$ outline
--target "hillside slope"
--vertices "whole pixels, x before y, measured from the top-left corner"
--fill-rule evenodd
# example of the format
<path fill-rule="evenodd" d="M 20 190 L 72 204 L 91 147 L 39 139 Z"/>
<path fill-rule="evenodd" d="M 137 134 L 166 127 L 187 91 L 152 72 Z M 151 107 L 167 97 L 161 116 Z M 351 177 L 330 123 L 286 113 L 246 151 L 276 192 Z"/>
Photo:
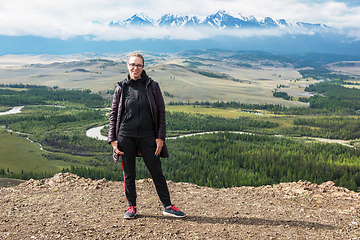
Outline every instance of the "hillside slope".
<path fill-rule="evenodd" d="M 114 182 L 103 180 L 95 181 L 67 173 L 58 173 L 53 178 L 40 180 L 30 180 L 14 188 L 0 188 L 0 239 L 191 239 L 360 239 L 360 194 L 335 186 L 331 181 L 318 186 L 309 182 L 285 183 L 271 186 L 253 187 L 237 187 L 226 189 L 213 189 L 192 184 L 168 182 L 173 203 L 189 215 L 184 219 L 176 219 L 162 216 L 162 210 L 151 179 L 137 180 L 138 198 L 138 217 L 133 220 L 123 220 L 123 214 L 127 207 L 123 191 L 123 182 Z"/>

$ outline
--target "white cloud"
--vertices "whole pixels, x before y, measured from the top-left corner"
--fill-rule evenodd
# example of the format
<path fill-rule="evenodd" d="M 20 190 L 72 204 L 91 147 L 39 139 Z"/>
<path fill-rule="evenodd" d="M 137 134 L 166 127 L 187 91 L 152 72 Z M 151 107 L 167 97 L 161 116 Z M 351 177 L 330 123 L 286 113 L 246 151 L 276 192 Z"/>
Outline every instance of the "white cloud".
<path fill-rule="evenodd" d="M 42 36 L 52 38 L 68 39 L 75 36 L 92 35 L 97 39 L 129 39 L 135 37 L 168 38 L 185 39 L 183 38 L 198 39 L 220 33 L 216 32 L 193 30 L 184 33 L 182 29 L 153 29 L 149 32 L 145 29 L 134 29 L 130 32 L 120 28 L 113 28 L 108 26 L 109 21 L 123 21 L 137 13 L 143 12 L 153 19 L 158 19 L 163 15 L 169 13 L 181 15 L 196 15 L 203 18 L 222 9 L 227 11 L 232 15 L 237 17 L 240 12 L 245 16 L 254 15 L 259 21 L 268 16 L 274 19 L 284 19 L 288 21 L 299 22 L 322 23 L 341 30 L 353 37 L 359 38 L 356 33 L 360 30 L 360 6 L 354 1 L 288 0 L 289 1 L 277 0 L 270 1 L 266 0 L 200 0 L 196 1 L 190 0 L 177 1 L 173 0 L 153 0 L 143 1 L 137 0 L 129 1 L 107 0 L 100 1 L 96 0 L 64 0 L 60 1 L 38 0 L 5 0 L 0 6 L 0 34 L 13 36 L 24 35 Z M 256 34 L 287 34 L 284 30 L 279 29 L 275 31 L 262 31 L 257 33 L 250 31 L 227 32 L 234 35 L 245 36 Z M 99 21 L 104 23 L 103 25 L 93 24 L 92 21 Z"/>
<path fill-rule="evenodd" d="M 93 23 L 86 26 L 87 30 L 82 30 L 90 35 L 89 39 L 94 40 L 104 40 L 108 41 L 113 40 L 128 40 L 136 38 L 141 39 L 149 38 L 154 39 L 168 39 L 191 40 L 198 40 L 223 35 L 237 37 L 241 38 L 246 37 L 269 36 L 283 36 L 288 34 L 295 35 L 299 34 L 314 35 L 316 30 L 304 28 L 294 28 L 286 27 L 267 29 L 217 29 L 202 27 L 204 28 L 179 27 L 175 28 L 167 27 L 169 28 L 155 27 L 112 27 L 110 26 Z M 320 29 L 316 32 L 323 33 L 327 31 Z"/>

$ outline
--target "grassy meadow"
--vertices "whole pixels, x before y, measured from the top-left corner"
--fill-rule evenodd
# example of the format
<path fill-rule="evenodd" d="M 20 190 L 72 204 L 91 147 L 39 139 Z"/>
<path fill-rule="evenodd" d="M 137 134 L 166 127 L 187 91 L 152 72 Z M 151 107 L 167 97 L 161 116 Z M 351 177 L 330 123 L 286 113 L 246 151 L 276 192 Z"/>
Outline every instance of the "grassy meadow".
<path fill-rule="evenodd" d="M 223 79 L 207 77 L 193 72 L 188 68 L 180 65 L 166 65 L 154 67 L 154 71 L 148 72 L 150 76 L 158 81 L 163 91 L 169 92 L 173 97 L 165 97 L 165 102 L 174 101 L 190 102 L 199 101 L 236 101 L 244 103 L 262 103 L 280 104 L 288 106 L 305 106 L 305 104 L 300 102 L 294 101 L 292 102 L 272 97 L 272 92 L 280 85 L 285 85 L 289 87 L 284 90 L 289 92 L 290 95 L 298 97 L 304 91 L 304 87 L 299 87 L 300 83 L 294 80 L 300 76 L 295 69 L 264 69 L 260 68 L 242 69 L 232 69 L 223 65 L 222 63 L 218 63 L 219 67 L 198 67 L 197 70 L 201 70 L 225 74 L 229 75 L 233 79 Z M 309 81 L 303 80 L 302 83 L 309 83 Z"/>
<path fill-rule="evenodd" d="M 43 171 L 52 172 L 60 172 L 64 168 L 68 168 L 72 165 L 79 166 L 86 166 L 86 164 L 80 164 L 89 158 L 85 157 L 75 156 L 67 154 L 55 153 L 56 154 L 66 156 L 78 161 L 81 163 L 75 163 L 67 162 L 59 160 L 49 160 L 41 155 L 45 152 L 42 150 L 40 150 L 40 144 L 32 142 L 26 139 L 26 136 L 15 133 L 11 133 L 6 131 L 3 125 L 0 129 L 0 165 L 2 169 L 9 169 L 15 173 L 19 173 L 22 171 L 30 171 L 37 172 L 35 171 L 45 172 Z"/>
<path fill-rule="evenodd" d="M 160 56 L 145 54 L 148 64 L 144 67 L 149 76 L 160 83 L 161 90 L 171 93 L 171 97 L 165 95 L 165 102 L 176 101 L 190 102 L 199 101 L 234 101 L 246 103 L 262 103 L 281 104 L 287 106 L 306 106 L 304 102 L 292 101 L 286 101 L 280 98 L 273 98 L 272 93 L 279 85 L 287 86 L 280 91 L 285 91 L 296 98 L 304 94 L 304 84 L 315 82 L 311 79 L 294 80 L 302 78 L 297 70 L 292 67 L 286 67 L 275 63 L 271 66 L 265 66 L 254 62 L 252 67 L 242 67 L 235 65 L 236 61 L 223 61 L 203 60 L 200 66 L 190 67 L 186 57 L 175 57 L 170 55 Z M 1 76 L 0 83 L 9 83 L 14 84 L 19 83 L 52 86 L 68 89 L 88 89 L 96 93 L 101 92 L 104 97 L 111 98 L 111 95 L 106 94 L 108 90 L 113 90 L 117 82 L 125 78 L 127 70 L 126 65 L 126 55 L 114 56 L 106 56 L 103 61 L 95 61 L 87 60 L 49 63 L 47 59 L 39 63 L 31 63 L 9 67 L 8 62 L 2 63 L 0 60 L 0 72 Z M 198 72 L 208 72 L 217 75 L 224 74 L 228 78 L 220 78 L 204 76 Z"/>
<path fill-rule="evenodd" d="M 196 114 L 196 113 L 201 114 L 206 114 L 214 116 L 229 118 L 245 117 L 243 116 L 250 117 L 256 119 L 262 118 L 261 119 L 270 117 L 263 111 L 260 110 L 256 111 L 264 115 L 260 115 L 249 112 L 244 112 L 240 109 L 225 109 L 217 108 L 203 107 L 191 105 L 167 105 L 166 107 L 166 111 L 174 111 L 191 113 Z"/>
<path fill-rule="evenodd" d="M 4 112 L 8 111 L 12 109 L 12 107 L 8 107 L 0 106 L 0 113 L 3 112 Z"/>
<path fill-rule="evenodd" d="M 343 86 L 349 88 L 353 88 L 360 89 L 360 85 L 349 85 L 345 84 L 341 86 Z"/>
<path fill-rule="evenodd" d="M 270 131 L 278 131 L 283 128 L 290 128 L 294 127 L 293 120 L 294 116 L 286 115 L 287 116 L 281 115 L 277 115 L 267 111 L 263 110 L 255 110 L 257 111 L 252 110 L 227 108 L 215 108 L 205 107 L 190 105 L 166 105 L 166 111 L 172 111 L 189 113 L 194 114 L 204 114 L 213 116 L 217 117 L 228 118 L 239 118 L 243 117 L 250 118 L 254 120 L 258 120 L 269 121 L 280 125 L 268 131 L 271 133 Z"/>

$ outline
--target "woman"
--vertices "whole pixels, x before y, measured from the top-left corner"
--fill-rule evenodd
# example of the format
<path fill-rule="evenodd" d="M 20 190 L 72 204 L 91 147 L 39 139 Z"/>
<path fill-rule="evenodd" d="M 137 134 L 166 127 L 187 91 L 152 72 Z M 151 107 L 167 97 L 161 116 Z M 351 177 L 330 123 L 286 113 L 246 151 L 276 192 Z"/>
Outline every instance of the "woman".
<path fill-rule="evenodd" d="M 144 59 L 142 55 L 138 53 L 132 53 L 129 58 L 127 65 L 129 73 L 123 81 L 119 82 L 114 94 L 110 115 L 108 141 L 113 146 L 113 157 L 116 164 L 120 155 L 124 178 L 125 192 L 129 207 L 125 213 L 124 218 L 129 219 L 134 219 L 137 213 L 135 180 L 136 176 L 135 165 L 136 156 L 140 153 L 152 177 L 159 197 L 164 207 L 163 215 L 177 217 L 184 217 L 187 215 L 175 207 L 171 202 L 166 180 L 163 174 L 161 167 L 160 157 L 168 157 L 168 151 L 165 142 L 166 133 L 165 106 L 162 94 L 159 85 L 147 75 L 144 69 Z"/>

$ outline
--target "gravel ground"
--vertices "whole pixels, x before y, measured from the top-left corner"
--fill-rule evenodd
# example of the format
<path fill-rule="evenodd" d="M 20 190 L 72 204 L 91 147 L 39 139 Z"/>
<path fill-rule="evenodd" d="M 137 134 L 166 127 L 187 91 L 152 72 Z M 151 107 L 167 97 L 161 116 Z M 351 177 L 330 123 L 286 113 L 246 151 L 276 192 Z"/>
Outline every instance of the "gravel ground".
<path fill-rule="evenodd" d="M 132 220 L 122 219 L 127 206 L 123 190 L 123 182 L 85 179 L 69 173 L 59 173 L 52 178 L 40 180 L 30 180 L 15 187 L 0 189 L 0 239 L 356 239 L 360 239 L 360 194 L 346 189 L 335 186 L 333 182 L 328 182 L 318 185 L 307 182 L 282 183 L 277 185 L 257 187 L 237 187 L 225 189 L 215 189 L 197 186 L 193 184 L 168 182 L 172 200 L 176 206 L 187 214 L 186 218 L 177 219 L 163 216 L 161 206 L 151 179 L 137 180 L 138 204 L 138 216 Z"/>

